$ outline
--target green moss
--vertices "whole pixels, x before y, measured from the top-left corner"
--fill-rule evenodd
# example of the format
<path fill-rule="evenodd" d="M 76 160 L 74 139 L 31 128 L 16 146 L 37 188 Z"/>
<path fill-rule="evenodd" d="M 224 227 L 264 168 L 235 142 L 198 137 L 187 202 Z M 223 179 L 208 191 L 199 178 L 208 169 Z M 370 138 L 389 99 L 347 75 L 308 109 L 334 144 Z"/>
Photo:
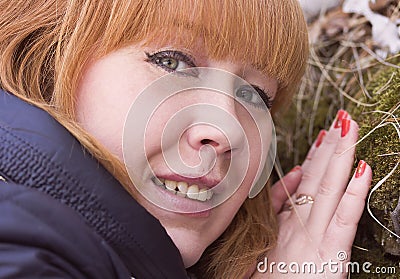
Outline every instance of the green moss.
<path fill-rule="evenodd" d="M 399 120 L 400 113 L 400 109 L 396 107 L 400 106 L 400 70 L 389 67 L 385 67 L 377 73 L 367 87 L 372 97 L 368 102 L 375 105 L 371 107 L 359 107 L 349 106 L 353 116 L 360 126 L 360 137 L 364 137 L 373 129 L 382 123 L 391 123 L 398 126 L 394 119 Z M 376 130 L 362 141 L 357 148 L 357 155 L 358 159 L 363 159 L 369 163 L 373 170 L 373 180 L 372 185 L 375 185 L 389 173 L 400 159 L 400 143 L 398 134 L 395 128 L 391 125 L 387 125 Z M 372 211 L 377 218 L 386 226 L 391 230 L 394 230 L 393 224 L 390 215 L 396 208 L 400 195 L 400 167 L 372 194 L 370 205 Z M 375 221 L 371 220 L 365 226 L 373 224 L 372 234 L 376 241 L 382 245 L 384 251 L 396 255 L 400 255 L 400 242 L 392 235 L 380 226 L 376 225 Z M 390 112 L 394 115 L 388 117 L 388 115 L 381 112 Z"/>
<path fill-rule="evenodd" d="M 353 102 L 344 97 L 331 83 L 324 81 L 318 73 L 318 69 L 312 68 L 311 73 L 306 78 L 306 84 L 302 93 L 297 95 L 287 114 L 276 118 L 278 142 L 278 154 L 282 168 L 286 172 L 296 164 L 301 164 L 310 146 L 315 139 L 320 129 L 328 129 L 335 117 L 338 108 L 346 108 L 359 124 L 360 128 L 360 138 L 367 134 L 379 124 L 388 115 L 381 112 L 392 112 L 398 119 L 400 115 L 400 109 L 393 111 L 400 101 L 400 70 L 379 63 L 364 73 L 364 81 L 371 98 L 365 97 L 363 93 L 357 91 L 354 85 L 350 90 L 346 90 L 352 97 L 364 103 L 375 104 L 371 106 L 358 106 Z M 368 250 L 354 248 L 352 254 L 352 260 L 360 263 L 371 262 L 373 267 L 397 267 L 396 271 L 400 274 L 399 257 L 394 255 L 400 253 L 400 245 L 398 241 L 369 216 L 365 210 L 358 229 L 354 245 Z M 361 159 L 367 161 L 373 169 L 373 185 L 385 177 L 400 159 L 399 155 L 379 156 L 382 155 L 400 153 L 400 145 L 397 132 L 390 124 L 376 130 L 357 145 L 355 165 Z M 370 207 L 375 216 L 392 231 L 394 229 L 390 214 L 395 208 L 398 202 L 400 194 L 400 166 L 393 174 L 371 197 Z M 398 278 L 398 274 L 393 275 L 385 274 L 360 273 L 352 274 L 350 278 Z M 344 81 L 349 80 L 342 77 Z"/>

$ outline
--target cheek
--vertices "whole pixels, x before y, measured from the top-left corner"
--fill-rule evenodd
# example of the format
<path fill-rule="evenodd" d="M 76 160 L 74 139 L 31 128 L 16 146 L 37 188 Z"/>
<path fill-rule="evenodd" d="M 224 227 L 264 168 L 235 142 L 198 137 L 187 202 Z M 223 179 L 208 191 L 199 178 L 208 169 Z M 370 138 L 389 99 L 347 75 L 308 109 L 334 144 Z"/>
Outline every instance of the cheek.
<path fill-rule="evenodd" d="M 151 116 L 148 120 L 146 127 L 145 126 L 144 140 L 146 155 L 149 159 L 156 155 L 160 154 L 161 148 L 161 143 L 164 132 L 164 129 L 168 121 L 174 113 L 177 110 L 171 106 L 168 101 L 162 104 L 153 111 Z"/>
<path fill-rule="evenodd" d="M 179 115 L 180 110 L 185 108 L 194 103 L 196 103 L 196 99 L 187 94 L 177 94 L 168 98 L 159 103 L 156 108 L 154 108 L 146 126 L 144 144 L 145 142 L 146 155 L 149 159 L 158 155 L 163 149 L 165 150 L 171 148 L 169 138 L 172 130 L 173 139 L 177 139 L 172 143 L 178 143 L 181 139 L 181 137 L 184 132 L 190 126 L 178 127 L 173 124 L 176 119 L 176 115 Z M 162 140 L 164 140 L 164 145 L 162 149 Z"/>
<path fill-rule="evenodd" d="M 104 94 L 103 88 L 90 87 L 90 88 L 83 86 L 79 91 L 78 89 L 76 108 L 76 114 L 77 120 L 86 131 L 102 144 L 111 152 L 119 157 L 122 157 L 121 151 L 122 135 L 125 113 L 130 107 L 124 107 L 124 103 L 119 103 L 112 99 L 110 95 Z M 108 92 L 107 88 L 105 91 Z"/>
<path fill-rule="evenodd" d="M 148 80 L 151 75 L 144 75 L 145 71 L 140 71 L 138 66 L 143 67 L 139 60 L 135 63 L 127 64 L 126 53 L 115 53 L 90 65 L 85 70 L 83 76 L 78 85 L 76 93 L 76 119 L 81 126 L 112 153 L 122 159 L 122 142 L 124 125 L 127 114 L 133 102 L 140 93 L 152 80 Z"/>
<path fill-rule="evenodd" d="M 269 153 L 270 149 L 275 150 L 271 143 L 275 143 L 275 133 L 273 127 L 273 123 L 271 118 L 269 112 L 260 110 L 251 110 L 240 107 L 238 110 L 238 116 L 247 138 L 249 151 L 249 164 L 245 179 L 241 187 L 244 191 L 244 195 L 248 196 L 251 188 L 251 196 L 258 192 L 267 182 L 273 163 L 273 159 L 274 152 Z"/>

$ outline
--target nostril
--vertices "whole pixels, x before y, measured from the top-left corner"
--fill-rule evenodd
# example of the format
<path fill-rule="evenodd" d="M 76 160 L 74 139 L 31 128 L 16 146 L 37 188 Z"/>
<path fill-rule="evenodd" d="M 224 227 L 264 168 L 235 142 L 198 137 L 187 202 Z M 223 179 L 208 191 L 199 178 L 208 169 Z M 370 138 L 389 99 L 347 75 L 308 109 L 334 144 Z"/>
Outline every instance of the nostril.
<path fill-rule="evenodd" d="M 218 142 L 215 141 L 210 139 L 204 139 L 199 142 L 203 145 L 210 145 L 214 147 L 217 147 L 219 145 Z"/>
<path fill-rule="evenodd" d="M 207 144 L 211 144 L 212 140 L 208 139 L 203 139 L 202 141 L 201 139 L 201 144 L 206 145 Z"/>

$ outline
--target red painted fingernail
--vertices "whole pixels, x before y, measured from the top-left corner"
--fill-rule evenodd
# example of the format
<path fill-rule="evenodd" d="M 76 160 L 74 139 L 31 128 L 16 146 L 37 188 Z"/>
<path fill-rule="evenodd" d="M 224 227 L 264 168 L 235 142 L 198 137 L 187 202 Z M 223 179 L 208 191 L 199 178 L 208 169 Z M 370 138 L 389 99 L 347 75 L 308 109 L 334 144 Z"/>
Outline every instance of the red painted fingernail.
<path fill-rule="evenodd" d="M 365 161 L 361 160 L 359 162 L 355 173 L 355 177 L 358 178 L 362 176 L 366 168 L 367 164 Z"/>
<path fill-rule="evenodd" d="M 345 110 L 339 110 L 337 114 L 336 122 L 335 123 L 334 128 L 340 128 L 342 125 L 342 121 L 347 118 L 348 114 Z"/>
<path fill-rule="evenodd" d="M 322 142 L 324 137 L 325 137 L 326 133 L 326 131 L 325 130 L 321 130 L 318 135 L 316 142 L 316 147 L 319 147 L 320 146 Z"/>
<path fill-rule="evenodd" d="M 342 124 L 341 137 L 345 137 L 346 136 L 350 129 L 350 125 L 351 121 L 348 119 L 343 119 L 342 122 Z"/>
<path fill-rule="evenodd" d="M 291 169 L 289 173 L 295 172 L 301 169 L 301 166 L 295 166 L 292 170 Z"/>

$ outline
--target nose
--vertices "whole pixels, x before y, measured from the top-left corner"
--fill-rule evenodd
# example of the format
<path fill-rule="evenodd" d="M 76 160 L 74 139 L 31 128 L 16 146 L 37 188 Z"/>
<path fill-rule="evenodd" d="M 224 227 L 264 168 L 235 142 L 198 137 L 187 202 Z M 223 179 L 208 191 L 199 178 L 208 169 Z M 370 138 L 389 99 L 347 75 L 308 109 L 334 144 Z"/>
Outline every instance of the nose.
<path fill-rule="evenodd" d="M 245 129 L 242 127 L 243 113 L 239 108 L 240 107 L 235 99 L 234 93 L 239 84 L 244 82 L 228 71 L 218 71 L 208 70 L 200 75 L 200 86 L 194 90 L 191 90 L 187 96 L 189 104 L 192 105 L 189 110 L 190 112 L 189 120 L 190 124 L 185 132 L 186 136 L 187 144 L 192 150 L 199 150 L 206 145 L 211 146 L 218 155 L 230 152 L 240 153 L 246 141 Z"/>
<path fill-rule="evenodd" d="M 217 155 L 241 150 L 241 148 L 245 141 L 245 136 L 244 131 L 235 115 L 225 112 L 220 115 L 212 118 L 218 118 L 218 121 L 208 122 L 207 121 L 195 123 L 186 130 L 186 136 L 187 144 L 193 149 L 198 151 L 206 145 L 212 146 Z M 209 113 L 209 116 L 213 113 Z"/>
<path fill-rule="evenodd" d="M 231 146 L 230 141 L 233 139 L 228 139 L 226 135 L 216 127 L 214 127 L 209 124 L 198 124 L 191 127 L 187 130 L 187 141 L 189 146 L 195 150 L 200 150 L 203 146 L 207 145 L 211 145 L 214 149 L 217 154 L 221 154 L 226 153 L 230 151 L 236 147 Z"/>

